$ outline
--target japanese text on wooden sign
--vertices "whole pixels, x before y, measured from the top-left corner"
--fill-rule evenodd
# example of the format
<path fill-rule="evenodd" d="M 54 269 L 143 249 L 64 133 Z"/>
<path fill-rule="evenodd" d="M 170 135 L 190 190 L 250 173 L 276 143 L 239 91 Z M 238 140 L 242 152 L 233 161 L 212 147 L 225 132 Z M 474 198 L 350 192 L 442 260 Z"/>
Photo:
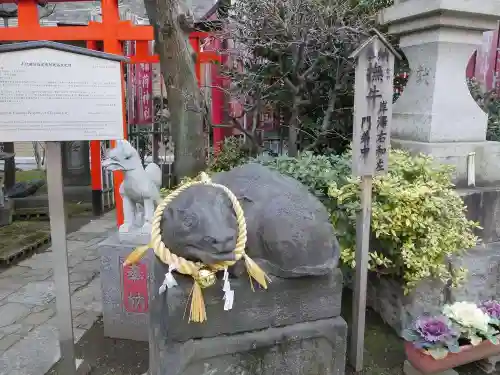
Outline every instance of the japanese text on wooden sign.
<path fill-rule="evenodd" d="M 355 82 L 355 104 L 353 142 L 353 155 L 352 164 L 353 174 L 359 176 L 371 176 L 386 173 L 388 168 L 388 157 L 390 146 L 390 133 L 392 113 L 393 83 L 394 56 L 387 46 L 374 36 L 369 42 L 358 54 Z"/>

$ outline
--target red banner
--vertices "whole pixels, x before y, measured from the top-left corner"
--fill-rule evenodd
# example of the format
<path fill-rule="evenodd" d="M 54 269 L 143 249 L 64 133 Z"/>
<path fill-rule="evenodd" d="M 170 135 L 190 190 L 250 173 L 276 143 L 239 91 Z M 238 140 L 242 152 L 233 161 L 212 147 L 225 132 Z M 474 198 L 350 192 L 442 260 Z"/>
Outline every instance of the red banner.
<path fill-rule="evenodd" d="M 138 64 L 128 64 L 127 75 L 127 91 L 128 123 L 131 125 L 151 125 L 153 122 L 153 71 L 151 63 L 142 63 Z M 135 41 L 130 41 L 126 43 L 126 52 L 127 56 L 135 56 Z"/>
<path fill-rule="evenodd" d="M 141 63 L 136 65 L 135 82 L 137 99 L 136 103 L 137 103 L 135 124 L 140 125 L 151 125 L 153 121 L 152 100 L 153 93 L 152 88 L 152 78 L 153 74 L 152 69 L 152 64 L 148 63 Z"/>
<path fill-rule="evenodd" d="M 132 313 L 147 313 L 149 309 L 148 292 L 148 268 L 146 262 L 138 262 L 140 263 L 125 267 L 121 266 L 122 272 L 122 301 L 125 311 Z M 120 265 L 122 265 L 125 259 L 120 259 Z"/>

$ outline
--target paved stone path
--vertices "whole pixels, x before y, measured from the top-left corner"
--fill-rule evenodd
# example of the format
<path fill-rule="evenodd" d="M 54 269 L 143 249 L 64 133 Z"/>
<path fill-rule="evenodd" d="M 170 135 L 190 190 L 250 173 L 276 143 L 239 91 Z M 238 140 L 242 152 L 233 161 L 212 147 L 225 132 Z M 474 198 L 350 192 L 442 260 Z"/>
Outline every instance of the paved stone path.
<path fill-rule="evenodd" d="M 36 255 L 0 273 L 0 375 L 44 375 L 60 357 L 56 324 L 55 287 L 53 279 L 52 260 L 53 254 L 50 250 Z M 102 311 L 99 270 L 100 262 L 97 245 L 108 236 L 109 232 L 115 228 L 115 213 L 111 212 L 84 226 L 78 231 L 68 235 L 68 245 L 74 331 L 76 342 L 93 325 Z"/>

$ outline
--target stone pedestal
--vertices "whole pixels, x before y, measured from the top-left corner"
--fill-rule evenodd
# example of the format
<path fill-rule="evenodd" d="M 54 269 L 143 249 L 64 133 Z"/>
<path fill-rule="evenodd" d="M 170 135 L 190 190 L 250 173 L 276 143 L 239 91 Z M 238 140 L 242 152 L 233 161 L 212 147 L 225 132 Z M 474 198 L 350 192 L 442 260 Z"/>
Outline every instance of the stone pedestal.
<path fill-rule="evenodd" d="M 191 340 L 181 343 L 165 343 L 165 339 L 158 343 L 157 353 L 161 353 L 161 357 L 150 363 L 149 375 L 172 375 L 176 374 L 191 375 L 272 375 L 276 374 L 321 375 L 331 374 L 340 375 L 345 373 L 345 343 L 347 332 L 347 327 L 345 322 L 341 317 L 275 328 L 270 328 L 259 331 L 233 335 Z"/>
<path fill-rule="evenodd" d="M 168 269 L 165 265 L 154 259 L 150 291 L 150 366 L 149 375 L 264 375 L 293 373 L 299 375 L 343 375 L 345 370 L 345 360 L 347 327 L 345 322 L 340 316 L 342 285 L 342 273 L 335 269 L 329 276 L 292 279 L 273 278 L 269 290 L 251 290 L 248 278 L 231 279 L 231 287 L 236 292 L 233 310 L 223 311 L 222 281 L 203 291 L 208 321 L 202 324 L 188 323 L 186 308 L 193 280 L 176 274 L 178 286 L 159 296 L 158 290 Z"/>
<path fill-rule="evenodd" d="M 149 235 L 131 235 L 124 237 L 116 232 L 100 244 L 99 251 L 101 258 L 101 275 L 104 331 L 105 336 L 115 338 L 127 339 L 139 341 L 148 341 L 149 303 L 149 263 L 153 253 L 149 252 L 137 265 L 123 268 L 123 263 L 127 256 L 137 247 L 149 243 Z"/>
<path fill-rule="evenodd" d="M 496 167 L 496 162 L 500 156 L 500 143 L 485 141 L 486 137 L 487 115 L 480 109 L 472 98 L 467 86 L 465 73 L 469 59 L 480 44 L 483 32 L 495 28 L 500 15 L 500 9 L 497 0 L 472 1 L 466 0 L 431 0 L 425 1 L 407 0 L 384 10 L 380 16 L 380 23 L 389 26 L 389 33 L 400 36 L 400 46 L 408 59 L 411 70 L 411 74 L 403 94 L 395 104 L 393 110 L 392 134 L 394 146 L 404 148 L 416 153 L 421 152 L 433 155 L 437 160 L 458 167 L 455 179 L 458 184 L 464 184 L 467 179 L 467 158 L 470 152 L 476 152 L 476 166 L 477 182 L 488 184 L 500 181 L 500 169 Z"/>

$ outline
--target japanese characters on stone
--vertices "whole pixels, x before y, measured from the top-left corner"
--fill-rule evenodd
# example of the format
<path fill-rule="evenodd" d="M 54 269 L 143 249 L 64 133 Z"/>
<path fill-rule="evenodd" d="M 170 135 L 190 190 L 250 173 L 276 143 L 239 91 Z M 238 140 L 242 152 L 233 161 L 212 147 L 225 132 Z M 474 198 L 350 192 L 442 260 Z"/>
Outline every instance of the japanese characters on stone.
<path fill-rule="evenodd" d="M 129 313 L 148 313 L 148 282 L 147 275 L 148 273 L 146 263 L 140 263 L 128 266 L 122 268 L 122 284 L 123 288 L 122 303 L 124 310 Z M 122 264 L 124 260 L 120 259 Z"/>
<path fill-rule="evenodd" d="M 388 166 L 388 155 L 390 147 L 390 123 L 392 115 L 393 77 L 394 56 L 385 44 L 377 38 L 373 38 L 357 53 L 357 59 L 355 97 L 355 104 L 353 144 L 353 174 L 359 176 L 371 176 L 386 173 Z"/>

